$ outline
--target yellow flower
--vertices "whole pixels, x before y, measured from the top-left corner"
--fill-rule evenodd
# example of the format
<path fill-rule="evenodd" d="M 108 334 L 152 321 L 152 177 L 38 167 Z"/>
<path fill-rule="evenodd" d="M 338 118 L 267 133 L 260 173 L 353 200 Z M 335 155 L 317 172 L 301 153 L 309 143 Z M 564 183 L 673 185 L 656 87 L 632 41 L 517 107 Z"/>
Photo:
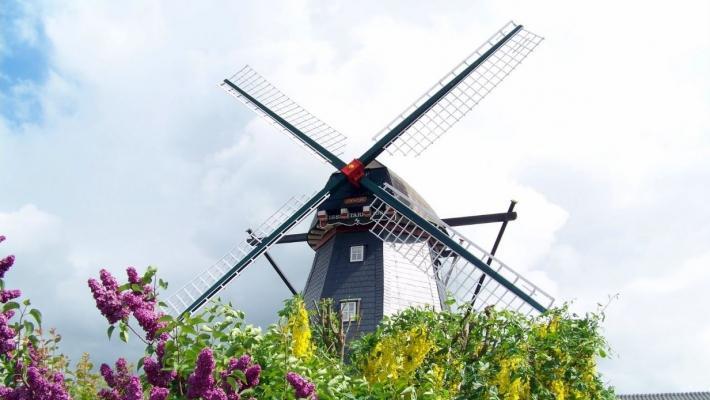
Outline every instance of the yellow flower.
<path fill-rule="evenodd" d="M 529 396 L 529 384 L 518 377 L 511 380 L 512 376 L 522 365 L 524 361 L 523 357 L 518 356 L 502 360 L 500 364 L 501 368 L 496 377 L 496 385 L 500 394 L 503 395 L 503 400 L 516 400 L 527 399 Z"/>
<path fill-rule="evenodd" d="M 444 369 L 439 366 L 438 364 L 433 364 L 431 372 L 433 377 L 433 381 L 436 388 L 441 388 L 443 383 L 444 377 Z"/>
<path fill-rule="evenodd" d="M 311 332 L 309 322 L 309 317 L 305 305 L 301 299 L 297 299 L 294 312 L 289 316 L 287 326 L 292 338 L 291 350 L 294 355 L 299 358 L 306 359 L 310 358 L 312 354 Z"/>
<path fill-rule="evenodd" d="M 400 332 L 382 337 L 370 352 L 369 356 L 362 366 L 367 381 L 371 383 L 389 380 L 408 379 L 422 363 L 434 345 L 428 337 L 426 330 L 422 325 L 404 332 Z"/>
<path fill-rule="evenodd" d="M 424 327 L 416 327 L 406 333 L 406 344 L 404 347 L 402 368 L 405 375 L 408 375 L 416 370 L 421 364 L 426 356 L 433 346 L 433 342 L 427 338 L 428 336 Z"/>
<path fill-rule="evenodd" d="M 563 381 L 561 380 L 554 380 L 551 384 L 551 389 L 554 395 L 556 400 L 565 400 L 566 389 Z"/>

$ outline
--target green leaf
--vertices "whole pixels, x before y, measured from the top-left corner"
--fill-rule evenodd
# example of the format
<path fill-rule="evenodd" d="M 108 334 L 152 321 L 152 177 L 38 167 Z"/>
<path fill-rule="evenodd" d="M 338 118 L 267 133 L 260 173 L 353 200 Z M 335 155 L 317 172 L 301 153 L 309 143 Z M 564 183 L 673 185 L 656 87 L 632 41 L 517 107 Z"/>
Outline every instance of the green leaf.
<path fill-rule="evenodd" d="M 228 384 L 232 387 L 235 391 L 239 389 L 239 387 L 238 383 L 234 377 L 232 376 L 228 376 L 227 379 Z"/>
<path fill-rule="evenodd" d="M 158 321 L 163 322 L 172 322 L 174 319 L 174 317 L 168 314 L 166 314 L 159 318 Z"/>
<path fill-rule="evenodd" d="M 234 370 L 232 374 L 237 376 L 243 383 L 246 383 L 247 381 L 246 376 L 244 372 L 240 370 Z"/>
<path fill-rule="evenodd" d="M 32 305 L 31 304 L 29 297 L 28 299 L 23 300 L 22 304 L 26 306 Z"/>
<path fill-rule="evenodd" d="M 31 321 L 27 320 L 23 321 L 23 323 L 25 333 L 29 335 L 33 333 L 35 328 L 33 323 Z"/>
<path fill-rule="evenodd" d="M 119 335 L 121 340 L 127 343 L 128 339 L 128 332 L 124 330 L 121 330 Z"/>
<path fill-rule="evenodd" d="M 115 325 L 110 325 L 107 330 L 107 335 L 109 340 L 110 340 L 113 333 L 115 329 Z"/>
<path fill-rule="evenodd" d="M 151 283 L 154 275 L 156 274 L 157 270 L 154 266 L 149 266 L 146 272 L 142 278 L 141 281 L 143 284 L 147 284 Z"/>
<path fill-rule="evenodd" d="M 21 308 L 20 307 L 20 304 L 16 302 L 12 301 L 7 303 L 3 306 L 3 312 L 10 310 L 17 309 Z"/>
<path fill-rule="evenodd" d="M 37 323 L 41 326 L 42 320 L 42 315 L 40 311 L 36 309 L 31 309 L 29 313 L 34 318 Z"/>

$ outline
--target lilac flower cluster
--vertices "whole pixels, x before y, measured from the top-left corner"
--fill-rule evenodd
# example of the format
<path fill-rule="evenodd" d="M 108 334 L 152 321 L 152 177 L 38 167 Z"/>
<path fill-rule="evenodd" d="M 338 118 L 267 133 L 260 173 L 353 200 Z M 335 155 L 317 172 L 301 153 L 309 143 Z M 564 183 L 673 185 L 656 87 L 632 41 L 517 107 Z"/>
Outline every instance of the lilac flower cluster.
<path fill-rule="evenodd" d="M 15 261 L 15 257 L 14 255 L 10 255 L 0 260 L 0 278 L 4 278 L 5 273 L 11 268 Z"/>
<path fill-rule="evenodd" d="M 6 356 L 15 349 L 17 344 L 15 339 L 16 333 L 15 329 L 8 324 L 14 313 L 11 309 L 3 313 L 0 313 L 0 355 L 4 355 Z M 0 279 L 4 278 L 5 273 L 11 268 L 14 263 L 15 259 L 14 255 L 10 255 L 0 260 Z M 19 297 L 21 294 L 20 290 L 15 289 L 11 290 L 0 290 L 0 303 L 6 303 L 10 300 Z M 5 236 L 0 235 L 0 244 L 5 240 Z"/>
<path fill-rule="evenodd" d="M 44 360 L 40 353 L 30 344 L 28 347 L 30 356 L 29 358 L 30 364 L 27 368 L 26 378 L 21 383 L 16 375 L 18 385 L 14 388 L 4 387 L 0 386 L 0 399 L 5 400 L 72 400 L 64 386 L 64 375 L 58 372 L 51 372 L 45 367 L 41 365 Z M 14 363 L 14 368 L 20 375 L 25 368 L 22 360 L 16 359 Z"/>
<path fill-rule="evenodd" d="M 123 302 L 118 288 L 118 284 L 114 277 L 103 268 L 100 272 L 100 282 L 92 278 L 87 281 L 96 302 L 96 306 L 107 319 L 111 325 L 121 320 L 125 320 L 129 314 L 130 310 L 127 305 Z"/>
<path fill-rule="evenodd" d="M 0 290 L 0 301 L 1 303 L 5 303 L 9 301 L 10 300 L 17 298 L 21 296 L 21 291 L 18 289 L 12 289 L 10 290 Z"/>
<path fill-rule="evenodd" d="M 101 389 L 98 394 L 101 399 L 106 400 L 128 400 L 127 396 L 132 377 L 128 369 L 126 360 L 120 357 L 115 364 L 115 372 L 108 364 L 102 364 L 100 367 L 100 372 L 109 388 Z"/>
<path fill-rule="evenodd" d="M 15 339 L 16 333 L 15 329 L 9 326 L 9 320 L 14 314 L 13 310 L 9 310 L 3 313 L 0 313 L 0 355 L 7 355 L 16 348 L 16 341 Z"/>
<path fill-rule="evenodd" d="M 119 358 L 115 364 L 116 370 L 112 370 L 107 364 L 102 364 L 100 368 L 100 372 L 109 388 L 100 389 L 98 396 L 103 400 L 143 400 L 143 389 L 139 377 L 134 375 L 131 375 L 125 359 Z M 149 400 L 165 400 L 169 394 L 169 389 L 161 387 L 152 387 L 150 394 Z"/>
<path fill-rule="evenodd" d="M 16 335 L 16 330 L 8 324 L 15 313 L 11 310 L 0 313 L 0 355 L 8 357 L 14 371 L 9 371 L 15 378 L 13 387 L 0 386 L 0 399 L 5 400 L 71 400 L 64 385 L 64 376 L 60 373 L 53 373 L 40 364 L 44 360 L 31 343 L 27 344 L 29 356 L 29 365 L 26 369 L 22 359 L 11 353 L 17 348 Z M 0 279 L 2 279 L 14 263 L 15 257 L 11 255 L 0 260 Z M 0 290 L 0 303 L 5 303 L 21 295 L 20 290 Z M 5 236 L 0 235 L 0 243 L 5 240 Z M 25 379 L 19 379 L 24 375 Z"/>
<path fill-rule="evenodd" d="M 202 396 L 206 396 L 214 387 L 214 379 L 212 375 L 215 367 L 215 363 L 212 351 L 210 348 L 204 348 L 199 354 L 196 363 L 195 371 L 188 377 L 188 385 L 187 394 L 188 398 L 198 398 Z"/>
<path fill-rule="evenodd" d="M 26 386 L 24 383 L 15 388 L 4 387 L 0 387 L 0 399 L 5 400 L 72 400 L 64 386 L 64 376 L 60 373 L 56 373 L 50 374 L 47 369 L 36 365 L 30 365 L 27 370 Z M 18 363 L 18 369 L 22 369 L 21 363 Z"/>
<path fill-rule="evenodd" d="M 158 320 L 164 315 L 156 310 L 156 300 L 151 285 L 145 285 L 139 290 L 132 289 L 121 292 L 117 280 L 107 271 L 103 268 L 100 272 L 100 282 L 92 278 L 87 281 L 92 293 L 97 307 L 107 319 L 109 323 L 113 324 L 121 320 L 126 321 L 129 315 L 132 314 L 146 333 L 146 339 L 155 341 L 158 330 L 166 325 Z M 133 267 L 128 267 L 127 272 L 129 282 L 133 285 L 139 285 L 141 280 L 137 272 Z"/>
<path fill-rule="evenodd" d="M 143 367 L 149 383 L 157 387 L 168 388 L 170 384 L 177 376 L 177 372 L 173 370 L 164 370 L 163 359 L 165 351 L 165 337 L 158 342 L 156 349 L 157 358 L 149 357 L 145 358 Z"/>
<path fill-rule="evenodd" d="M 318 400 L 314 384 L 298 374 L 294 372 L 288 372 L 286 378 L 291 385 L 294 389 L 296 398 L 306 398 L 312 400 Z"/>
<path fill-rule="evenodd" d="M 253 363 L 250 355 L 245 355 L 237 359 L 230 359 L 226 370 L 220 373 L 220 386 L 215 386 L 215 381 L 213 375 L 215 368 L 215 363 L 211 348 L 205 348 L 199 353 L 194 372 L 188 378 L 188 384 L 187 397 L 191 399 L 201 398 L 205 400 L 241 400 L 241 392 L 259 384 L 259 379 L 261 371 L 261 365 Z M 246 378 L 246 382 L 239 381 L 239 387 L 235 389 L 229 384 L 228 379 L 237 369 L 245 373 Z"/>
<path fill-rule="evenodd" d="M 220 375 L 222 387 L 227 395 L 229 400 L 239 400 L 242 392 L 247 389 L 252 388 L 258 385 L 261 372 L 261 366 L 254 363 L 250 355 L 246 354 L 237 359 L 233 358 L 229 360 L 226 370 L 222 371 Z M 246 382 L 237 379 L 238 385 L 237 389 L 231 386 L 228 379 L 237 370 L 244 372 L 246 378 Z"/>

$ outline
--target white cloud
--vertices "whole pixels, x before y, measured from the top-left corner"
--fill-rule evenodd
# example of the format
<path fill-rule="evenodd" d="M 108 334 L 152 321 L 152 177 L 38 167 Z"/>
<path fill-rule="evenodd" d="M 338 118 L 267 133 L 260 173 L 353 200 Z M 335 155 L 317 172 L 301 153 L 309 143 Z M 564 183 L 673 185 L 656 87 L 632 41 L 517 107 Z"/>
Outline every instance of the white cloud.
<path fill-rule="evenodd" d="M 700 256 L 689 258 L 679 267 L 664 271 L 659 275 L 647 277 L 640 277 L 628 284 L 628 290 L 645 294 L 659 296 L 668 296 L 677 291 L 684 290 L 700 291 L 704 288 L 710 287 L 710 252 Z"/>
<path fill-rule="evenodd" d="M 4 246 L 11 245 L 14 251 L 23 252 L 37 252 L 41 251 L 47 247 L 61 241 L 61 220 L 57 217 L 39 209 L 34 204 L 27 204 L 13 212 L 0 212 L 0 226 L 3 230 L 3 233 L 8 239 Z"/>
<path fill-rule="evenodd" d="M 0 180 L 4 185 L 0 206 L 0 232 L 9 236 L 4 248 L 18 253 L 18 261 L 30 267 L 15 272 L 31 288 L 33 274 L 57 274 L 45 296 L 38 285 L 32 297 L 51 311 L 54 303 L 72 305 L 63 315 L 91 315 L 96 319 L 54 321 L 65 334 L 66 348 L 75 358 L 83 348 L 94 353 L 98 361 L 109 361 L 125 349 L 104 346 L 103 324 L 84 282 L 103 265 L 118 273 L 126 266 L 156 264 L 175 287 L 241 239 L 244 229 L 261 221 L 293 194 L 308 193 L 319 186 L 331 171 L 216 88 L 215 84 L 248 62 L 310 111 L 353 139 L 349 150 L 355 154 L 369 145 L 371 136 L 511 16 L 547 38 L 540 48 L 478 108 L 418 159 L 382 159 L 418 189 L 443 217 L 503 211 L 512 197 L 518 200 L 519 219 L 508 227 L 499 255 L 514 268 L 522 270 L 561 299 L 577 299 L 576 308 L 587 310 L 610 294 L 623 294 L 610 308 L 606 327 L 620 358 L 602 366 L 609 379 L 624 391 L 692 390 L 706 384 L 693 348 L 707 342 L 708 327 L 695 318 L 703 312 L 696 294 L 707 282 L 705 263 L 710 234 L 710 216 L 704 203 L 710 171 L 710 117 L 708 113 L 710 35 L 706 2 L 691 2 L 675 6 L 647 2 L 578 4 L 559 2 L 515 2 L 478 4 L 468 2 L 408 5 L 287 2 L 275 5 L 225 3 L 220 5 L 144 3 L 46 4 L 38 9 L 52 47 L 49 79 L 37 92 L 46 116 L 42 124 L 11 128 L 0 119 Z M 250 268 L 226 293 L 258 323 L 268 323 L 286 290 L 263 262 Z M 301 246 L 289 245 L 273 250 L 296 285 L 303 285 L 312 253 Z M 497 226 L 466 228 L 465 233 L 484 246 L 492 244 Z M 39 234 L 21 233 L 18 216 Z"/>

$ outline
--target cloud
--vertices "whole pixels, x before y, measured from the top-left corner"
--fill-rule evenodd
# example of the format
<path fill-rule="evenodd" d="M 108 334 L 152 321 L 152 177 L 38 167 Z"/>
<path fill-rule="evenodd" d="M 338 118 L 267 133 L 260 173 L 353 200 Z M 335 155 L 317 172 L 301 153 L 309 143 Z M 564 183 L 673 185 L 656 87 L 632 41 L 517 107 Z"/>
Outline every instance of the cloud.
<path fill-rule="evenodd" d="M 292 195 L 313 192 L 332 171 L 215 87 L 217 83 L 247 62 L 301 105 L 351 138 L 348 154 L 356 154 L 370 145 L 372 136 L 512 15 L 547 40 L 474 111 L 418 159 L 381 158 L 410 183 L 445 217 L 504 211 L 512 197 L 518 200 L 519 219 L 509 225 L 498 255 L 562 300 L 577 299 L 574 307 L 585 312 L 618 291 L 622 299 L 610 305 L 606 328 L 619 357 L 603 365 L 603 372 L 623 391 L 692 390 L 706 384 L 693 348 L 707 342 L 708 327 L 695 316 L 704 314 L 696 293 L 706 282 L 707 245 L 710 241 L 710 216 L 704 203 L 710 171 L 710 119 L 708 112 L 710 38 L 707 3 L 691 2 L 673 7 L 645 2 L 572 4 L 565 2 L 452 3 L 407 5 L 292 2 L 275 4 L 225 3 L 220 5 L 149 3 L 42 4 L 32 9 L 50 45 L 43 49 L 48 74 L 26 93 L 41 106 L 43 118 L 17 125 L 9 117 L 0 118 L 0 180 L 4 185 L 0 203 L 0 232 L 10 237 L 2 249 L 19 255 L 13 278 L 44 310 L 46 319 L 64 333 L 66 351 L 76 360 L 81 351 L 91 351 L 96 362 L 112 362 L 118 354 L 140 355 L 140 347 L 105 346 L 103 321 L 94 307 L 84 281 L 104 266 L 119 275 L 126 266 L 157 265 L 175 289 L 243 238 L 243 230 L 260 223 Z M 288 291 L 262 260 L 251 267 L 223 294 L 259 324 L 268 324 Z M 273 249 L 274 256 L 298 288 L 303 286 L 313 252 L 295 243 Z M 491 245 L 498 226 L 462 228 L 464 233 L 485 247 Z"/>

